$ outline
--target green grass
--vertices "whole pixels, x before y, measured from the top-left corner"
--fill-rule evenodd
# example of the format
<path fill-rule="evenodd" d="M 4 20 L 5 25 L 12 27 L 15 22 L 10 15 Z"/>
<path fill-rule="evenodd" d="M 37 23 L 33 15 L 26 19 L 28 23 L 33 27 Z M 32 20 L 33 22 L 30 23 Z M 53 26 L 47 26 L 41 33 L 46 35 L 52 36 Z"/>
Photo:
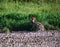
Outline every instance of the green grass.
<path fill-rule="evenodd" d="M 38 22 L 42 22 L 47 30 L 49 29 L 60 29 L 60 4 L 59 3 L 39 3 L 39 4 L 38 3 L 32 3 L 32 2 L 27 3 L 27 2 L 23 2 L 21 3 L 21 2 L 17 2 L 15 3 L 15 2 L 8 2 L 6 3 L 6 2 L 2 2 L 2 3 L 0 3 L 0 17 L 1 19 L 0 19 L 1 23 L 4 28 L 5 26 L 9 28 L 11 28 L 11 29 L 14 28 L 15 29 L 17 28 L 19 29 L 20 27 L 25 28 L 26 27 L 27 30 L 30 30 L 28 28 L 33 28 L 27 24 L 29 20 L 30 21 L 31 20 L 31 17 L 29 17 L 29 15 L 33 15 L 37 17 L 37 20 Z M 24 24 L 26 24 L 24 25 Z M 4 17 L 4 18 L 3 18 Z M 24 26 L 23 25 L 24 25 Z M 25 26 L 26 25 L 26 26 Z M 27 26 L 28 25 L 28 26 Z M 32 29 L 31 30 L 32 30 Z"/>

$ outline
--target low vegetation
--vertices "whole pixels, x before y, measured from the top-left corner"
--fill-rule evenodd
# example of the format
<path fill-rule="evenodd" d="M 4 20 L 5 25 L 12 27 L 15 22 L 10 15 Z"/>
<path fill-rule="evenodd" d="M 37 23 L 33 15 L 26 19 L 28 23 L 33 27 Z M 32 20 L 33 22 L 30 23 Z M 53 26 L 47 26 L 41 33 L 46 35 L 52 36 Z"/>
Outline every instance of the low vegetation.
<path fill-rule="evenodd" d="M 4 1 L 0 0 L 1 1 L 0 4 L 0 28 L 2 28 L 6 27 L 10 29 L 11 30 L 31 30 L 29 31 L 34 30 L 34 28 L 31 24 L 31 18 L 32 16 L 36 16 L 37 20 L 35 21 L 38 22 L 44 23 L 43 24 L 46 30 L 52 30 L 50 29 L 54 30 L 52 29 L 56 30 L 54 29 L 60 29 L 60 5 L 59 0 L 57 1 L 59 2 L 56 2 L 52 1 L 54 2 L 46 1 L 47 2 L 42 1 L 44 2 L 40 1 L 37 2 L 31 1 L 32 2 L 28 1 L 29 2 L 23 1 L 21 3 L 21 0 L 20 1 L 14 0 L 13 1 L 11 0 L 12 1 L 6 0 L 7 1 L 2 0 Z"/>

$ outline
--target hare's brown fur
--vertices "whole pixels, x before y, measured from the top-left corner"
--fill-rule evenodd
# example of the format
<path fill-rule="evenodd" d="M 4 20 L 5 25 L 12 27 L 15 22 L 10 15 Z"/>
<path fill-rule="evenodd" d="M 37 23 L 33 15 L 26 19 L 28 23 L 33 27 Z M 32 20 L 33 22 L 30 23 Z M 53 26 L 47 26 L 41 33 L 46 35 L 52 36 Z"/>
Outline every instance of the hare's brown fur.
<path fill-rule="evenodd" d="M 44 31 L 44 25 L 42 23 L 38 22 L 36 23 L 37 25 L 36 24 L 38 31 Z"/>
<path fill-rule="evenodd" d="M 34 24 L 32 25 L 36 27 L 36 31 L 44 31 L 44 25 L 43 24 L 39 22 L 34 22 L 36 23 L 32 23 Z"/>

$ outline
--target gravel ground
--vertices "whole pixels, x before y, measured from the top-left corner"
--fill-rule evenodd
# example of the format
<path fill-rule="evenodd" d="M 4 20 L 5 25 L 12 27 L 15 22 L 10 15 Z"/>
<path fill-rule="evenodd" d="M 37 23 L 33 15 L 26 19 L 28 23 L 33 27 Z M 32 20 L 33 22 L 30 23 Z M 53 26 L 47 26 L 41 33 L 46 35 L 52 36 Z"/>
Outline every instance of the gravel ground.
<path fill-rule="evenodd" d="M 4 33 L 0 33 L 0 47 L 60 47 L 60 31 L 54 30 L 55 31 L 49 30 L 51 31 L 47 31 L 35 32 L 15 32 L 8 34 Z"/>

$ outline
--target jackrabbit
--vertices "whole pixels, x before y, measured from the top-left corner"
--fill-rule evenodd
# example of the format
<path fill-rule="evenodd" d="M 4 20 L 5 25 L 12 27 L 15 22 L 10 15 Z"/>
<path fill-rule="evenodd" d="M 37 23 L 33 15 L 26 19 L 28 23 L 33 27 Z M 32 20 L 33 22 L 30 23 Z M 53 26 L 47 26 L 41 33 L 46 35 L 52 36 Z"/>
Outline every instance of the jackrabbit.
<path fill-rule="evenodd" d="M 36 18 L 34 17 L 32 17 L 32 23 L 35 28 L 36 31 L 44 31 L 44 25 L 43 24 L 39 22 L 35 22 Z"/>

